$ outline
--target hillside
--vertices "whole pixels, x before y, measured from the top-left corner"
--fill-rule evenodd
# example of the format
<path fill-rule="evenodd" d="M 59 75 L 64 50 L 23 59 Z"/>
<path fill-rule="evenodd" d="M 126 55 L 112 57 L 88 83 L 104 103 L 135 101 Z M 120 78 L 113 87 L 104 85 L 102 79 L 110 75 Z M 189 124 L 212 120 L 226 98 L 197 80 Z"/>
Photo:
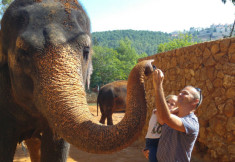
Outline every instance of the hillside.
<path fill-rule="evenodd" d="M 113 30 L 115 31 L 94 32 L 92 33 L 92 37 L 93 45 L 103 46 L 111 48 L 116 48 L 118 45 L 120 40 L 127 38 L 131 40 L 133 46 L 138 54 L 144 53 L 144 52 L 148 54 L 148 55 L 152 55 L 157 53 L 157 49 L 159 44 L 167 42 L 172 39 L 176 38 L 180 32 L 178 31 L 170 33 L 149 31 L 126 30 L 125 30 Z M 180 33 L 188 34 L 192 34 L 193 38 L 194 41 L 199 42 L 203 42 L 207 41 L 220 39 L 225 37 L 228 36 L 231 30 L 232 26 L 232 24 L 228 25 L 229 24 L 220 25 L 222 24 L 216 25 L 214 25 L 214 24 L 207 28 L 197 28 L 191 27 L 189 31 L 184 31 Z"/>
<path fill-rule="evenodd" d="M 162 32 L 145 31 L 127 30 L 113 30 L 115 31 L 96 32 L 92 33 L 92 40 L 94 45 L 104 46 L 107 47 L 111 48 L 115 48 L 119 45 L 119 41 L 124 39 L 127 38 L 131 40 L 132 44 L 132 45 L 136 50 L 138 54 L 144 53 L 144 52 L 150 55 L 157 53 L 157 48 L 160 43 L 168 42 L 172 37 L 171 34 L 166 33 Z"/>
<path fill-rule="evenodd" d="M 214 24 L 207 28 L 195 28 L 193 27 L 187 32 L 190 33 L 194 36 L 196 36 L 199 40 L 203 42 L 212 40 L 216 40 L 221 39 L 225 37 L 228 37 L 230 34 L 232 26 L 232 24 L 222 24 L 214 25 Z"/>

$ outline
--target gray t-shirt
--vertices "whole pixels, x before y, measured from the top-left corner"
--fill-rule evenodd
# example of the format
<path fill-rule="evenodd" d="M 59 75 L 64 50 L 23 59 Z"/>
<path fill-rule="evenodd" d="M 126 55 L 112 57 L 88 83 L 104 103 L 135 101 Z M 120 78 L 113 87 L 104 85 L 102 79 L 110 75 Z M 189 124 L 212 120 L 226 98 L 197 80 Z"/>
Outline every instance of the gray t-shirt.
<path fill-rule="evenodd" d="M 181 119 L 184 125 L 186 132 L 181 132 L 173 129 L 168 126 L 168 125 L 164 124 L 162 127 L 162 135 L 159 142 L 157 154 L 157 158 L 159 162 L 189 162 L 191 157 L 192 150 L 199 132 L 199 127 L 198 118 L 193 114 L 195 113 L 190 113 L 190 114 L 182 118 Z"/>

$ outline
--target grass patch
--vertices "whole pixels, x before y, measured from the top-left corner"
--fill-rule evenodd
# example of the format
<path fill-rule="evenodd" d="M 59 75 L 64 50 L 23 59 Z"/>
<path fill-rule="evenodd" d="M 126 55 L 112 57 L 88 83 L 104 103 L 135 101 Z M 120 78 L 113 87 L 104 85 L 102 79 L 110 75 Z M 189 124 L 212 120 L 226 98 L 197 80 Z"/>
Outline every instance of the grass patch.
<path fill-rule="evenodd" d="M 88 103 L 89 106 L 96 106 L 98 104 L 96 103 Z"/>

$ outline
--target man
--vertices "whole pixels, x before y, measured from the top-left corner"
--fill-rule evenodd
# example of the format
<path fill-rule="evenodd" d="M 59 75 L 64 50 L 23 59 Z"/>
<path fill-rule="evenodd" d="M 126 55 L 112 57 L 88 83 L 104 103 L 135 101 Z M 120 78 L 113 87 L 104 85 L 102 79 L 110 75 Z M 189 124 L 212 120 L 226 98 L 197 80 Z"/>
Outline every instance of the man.
<path fill-rule="evenodd" d="M 158 150 L 157 154 L 157 158 L 159 162 L 189 162 L 190 160 L 194 144 L 198 135 L 199 129 L 199 125 L 197 117 L 193 113 L 200 104 L 202 100 L 202 97 L 200 89 L 191 86 L 187 86 L 182 90 L 178 96 L 177 107 L 178 105 L 178 111 L 177 115 L 171 114 L 167 106 L 163 90 L 163 83 L 164 75 L 160 69 L 156 69 L 153 74 L 153 82 L 155 93 L 155 100 L 157 109 L 157 113 L 156 113 L 159 123 L 163 125 L 162 128 L 162 135 L 159 142 Z"/>

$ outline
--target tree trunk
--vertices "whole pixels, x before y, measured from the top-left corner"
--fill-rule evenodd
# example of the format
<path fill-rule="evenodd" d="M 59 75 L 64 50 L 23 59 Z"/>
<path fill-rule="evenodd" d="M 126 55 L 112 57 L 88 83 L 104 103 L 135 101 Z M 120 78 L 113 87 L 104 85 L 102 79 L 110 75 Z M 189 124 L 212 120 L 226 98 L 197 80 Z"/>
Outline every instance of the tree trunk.
<path fill-rule="evenodd" d="M 231 38 L 234 30 L 235 23 L 235 19 L 231 30 L 229 38 L 230 36 Z"/>

